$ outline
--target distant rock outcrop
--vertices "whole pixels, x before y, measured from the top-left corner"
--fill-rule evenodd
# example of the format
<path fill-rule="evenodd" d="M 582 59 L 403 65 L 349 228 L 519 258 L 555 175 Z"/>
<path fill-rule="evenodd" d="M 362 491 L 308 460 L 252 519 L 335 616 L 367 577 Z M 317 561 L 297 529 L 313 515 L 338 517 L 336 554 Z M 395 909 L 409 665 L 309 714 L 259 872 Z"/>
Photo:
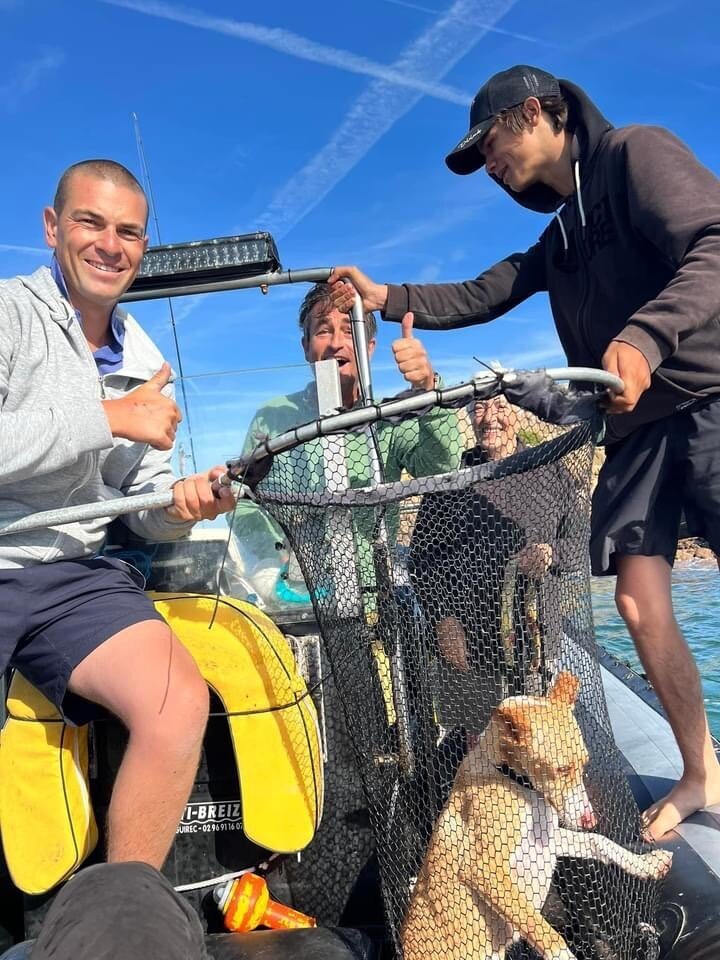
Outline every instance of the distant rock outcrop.
<path fill-rule="evenodd" d="M 710 548 L 705 540 L 698 538 L 683 538 L 678 543 L 678 548 L 676 558 L 678 562 L 699 562 L 716 564 L 717 559 L 714 553 Z"/>

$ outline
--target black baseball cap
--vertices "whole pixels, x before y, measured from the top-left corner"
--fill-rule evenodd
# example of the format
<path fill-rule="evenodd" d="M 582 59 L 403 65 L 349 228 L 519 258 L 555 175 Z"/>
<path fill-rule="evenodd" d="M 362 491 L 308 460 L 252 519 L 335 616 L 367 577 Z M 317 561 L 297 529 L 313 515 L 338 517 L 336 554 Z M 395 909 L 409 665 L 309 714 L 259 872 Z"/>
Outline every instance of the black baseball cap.
<path fill-rule="evenodd" d="M 444 160 L 453 173 L 463 175 L 475 172 L 485 164 L 484 156 L 478 151 L 478 146 L 501 112 L 521 104 L 529 97 L 559 97 L 561 93 L 558 79 L 541 69 L 526 65 L 517 65 L 495 74 L 480 88 L 471 104 L 469 130 L 467 134 Z"/>

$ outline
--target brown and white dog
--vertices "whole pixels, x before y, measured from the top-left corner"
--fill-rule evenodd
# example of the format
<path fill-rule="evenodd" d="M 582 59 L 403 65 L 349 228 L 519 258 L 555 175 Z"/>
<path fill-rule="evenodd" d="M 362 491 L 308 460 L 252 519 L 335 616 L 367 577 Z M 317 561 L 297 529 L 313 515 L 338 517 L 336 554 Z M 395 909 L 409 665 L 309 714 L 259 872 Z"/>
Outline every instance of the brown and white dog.
<path fill-rule="evenodd" d="M 400 933 L 405 960 L 503 960 L 508 947 L 519 938 L 527 941 L 544 960 L 575 960 L 563 937 L 541 916 L 558 856 L 596 859 L 606 864 L 616 864 L 635 877 L 658 880 L 670 870 L 671 854 L 661 849 L 635 855 L 604 836 L 590 832 L 597 822 L 582 779 L 589 755 L 573 711 L 581 681 L 567 671 L 559 674 L 547 697 L 511 697 L 502 701 L 493 713 L 487 727 L 461 763 L 448 802 L 437 820 Z M 532 788 L 518 782 L 522 777 Z"/>

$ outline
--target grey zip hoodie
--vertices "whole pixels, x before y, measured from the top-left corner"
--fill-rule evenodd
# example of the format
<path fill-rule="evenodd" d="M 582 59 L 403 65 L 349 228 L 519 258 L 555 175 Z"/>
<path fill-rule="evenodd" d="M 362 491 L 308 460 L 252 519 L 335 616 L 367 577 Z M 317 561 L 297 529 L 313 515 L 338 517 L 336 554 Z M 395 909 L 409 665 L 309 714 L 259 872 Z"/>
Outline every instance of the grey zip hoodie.
<path fill-rule="evenodd" d="M 72 305 L 62 297 L 48 267 L 41 267 L 34 274 L 0 282 L 0 523 L 37 511 L 169 489 L 176 480 L 170 465 L 171 451 L 159 451 L 145 444 L 113 438 L 100 400 L 120 397 L 149 379 L 164 362 L 159 350 L 129 314 L 119 311 L 125 326 L 123 367 L 101 378 Z M 101 548 L 109 519 L 100 519 L 0 538 L 0 569 L 92 555 Z M 123 519 L 134 533 L 149 539 L 172 540 L 188 532 L 193 523 L 173 521 L 163 509 L 130 515 Z"/>

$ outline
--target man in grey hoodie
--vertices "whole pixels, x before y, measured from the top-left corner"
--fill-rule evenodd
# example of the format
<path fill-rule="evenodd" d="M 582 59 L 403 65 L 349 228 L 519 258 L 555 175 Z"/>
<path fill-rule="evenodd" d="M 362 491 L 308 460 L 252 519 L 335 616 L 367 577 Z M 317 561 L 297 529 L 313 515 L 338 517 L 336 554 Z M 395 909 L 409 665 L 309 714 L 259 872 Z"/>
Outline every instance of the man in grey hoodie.
<path fill-rule="evenodd" d="M 73 165 L 61 177 L 53 205 L 44 210 L 45 239 L 54 253 L 52 266 L 0 283 L 0 521 L 9 521 L 38 510 L 172 488 L 175 502 L 168 508 L 131 515 L 125 520 L 135 533 L 153 539 L 173 539 L 186 534 L 197 520 L 212 519 L 234 505 L 228 491 L 216 494 L 213 483 L 224 470 L 220 467 L 181 480 L 172 475 L 170 460 L 180 413 L 172 397 L 171 369 L 139 325 L 116 305 L 137 274 L 146 246 L 147 201 L 141 186 L 129 171 L 111 160 L 92 160 Z M 0 670 L 13 665 L 75 723 L 88 719 L 88 700 L 115 713 L 129 730 L 128 747 L 116 780 L 108 816 L 108 860 L 143 861 L 159 868 L 166 857 L 194 779 L 208 710 L 208 690 L 194 663 L 143 592 L 142 576 L 124 562 L 99 556 L 108 520 L 102 519 L 0 538 Z"/>
<path fill-rule="evenodd" d="M 520 205 L 555 216 L 534 245 L 501 261 L 468 282 L 451 284 L 377 284 L 353 267 L 338 267 L 331 278 L 336 307 L 347 310 L 353 298 L 339 281 L 348 279 L 362 296 L 366 310 L 382 310 L 384 319 L 397 321 L 410 310 L 419 329 L 451 329 L 491 321 L 538 292 L 548 292 L 556 326 L 570 365 L 602 367 L 624 379 L 624 392 L 608 398 L 607 456 L 593 497 L 591 559 L 595 575 L 617 574 L 616 600 L 649 677 L 665 709 L 683 757 L 684 774 L 669 794 L 644 813 L 647 831 L 657 839 L 696 810 L 720 802 L 720 769 L 708 730 L 699 673 L 672 611 L 671 575 L 682 509 L 692 534 L 705 536 L 717 555 L 720 551 L 720 334 L 720 182 L 673 134 L 661 128 L 637 125 L 614 129 L 580 87 L 535 67 L 520 65 L 494 75 L 481 87 L 470 108 L 470 130 L 445 160 L 452 172 L 465 175 L 482 168 Z"/>

